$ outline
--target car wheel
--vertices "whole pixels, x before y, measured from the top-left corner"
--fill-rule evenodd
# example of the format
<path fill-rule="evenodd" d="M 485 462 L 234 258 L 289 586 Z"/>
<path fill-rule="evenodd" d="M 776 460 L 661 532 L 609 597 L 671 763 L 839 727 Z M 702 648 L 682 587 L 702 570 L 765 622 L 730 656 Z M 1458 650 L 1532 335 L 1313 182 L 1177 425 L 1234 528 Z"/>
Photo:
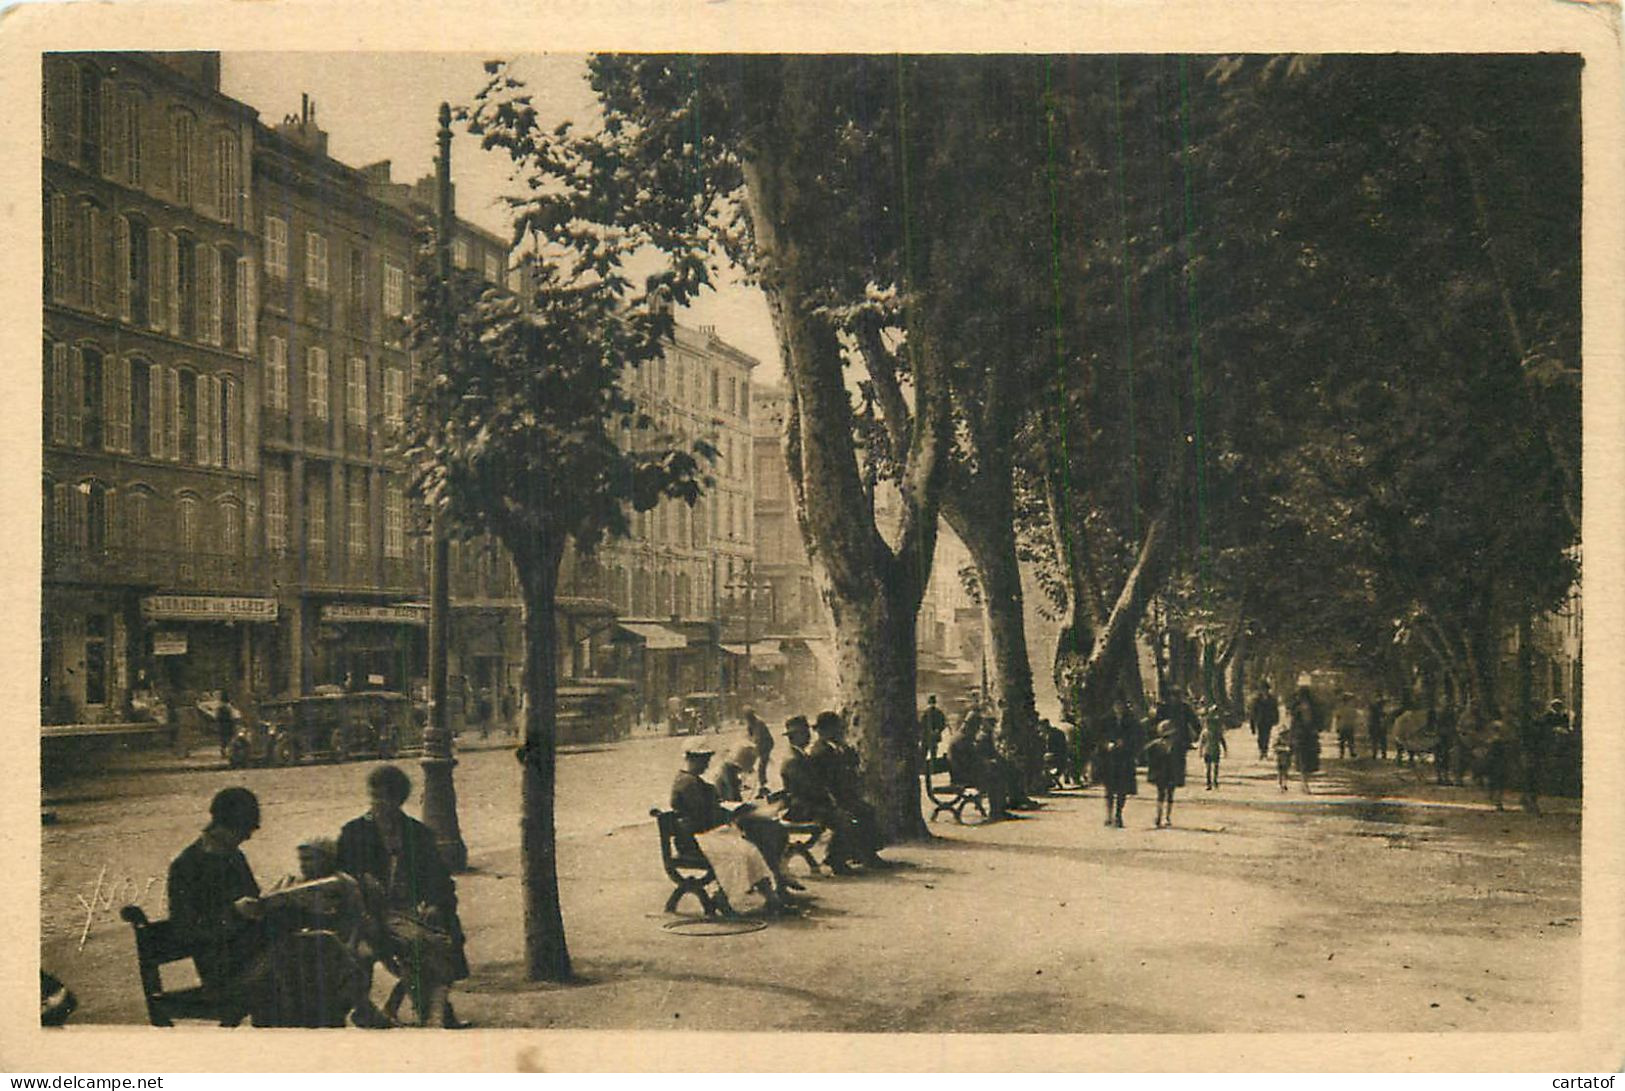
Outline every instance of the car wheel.
<path fill-rule="evenodd" d="M 228 745 L 227 758 L 231 768 L 242 768 L 249 764 L 251 753 L 250 745 L 245 738 L 238 736 L 232 739 Z"/>

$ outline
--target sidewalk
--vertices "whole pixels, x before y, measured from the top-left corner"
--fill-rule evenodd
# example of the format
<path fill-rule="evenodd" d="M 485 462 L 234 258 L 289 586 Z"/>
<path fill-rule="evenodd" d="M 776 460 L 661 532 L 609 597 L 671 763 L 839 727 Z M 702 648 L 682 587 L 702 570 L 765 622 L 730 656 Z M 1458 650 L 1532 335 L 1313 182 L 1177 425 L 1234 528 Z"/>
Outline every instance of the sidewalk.
<path fill-rule="evenodd" d="M 517 852 L 490 851 L 460 883 L 476 976 L 463 987 L 458 1012 L 487 1026 L 733 1030 L 1125 1032 L 1552 1029 L 1577 1011 L 1578 807 L 1544 818 L 1492 811 L 1461 788 L 1449 799 L 1417 798 L 1387 770 L 1331 765 L 1312 796 L 1280 793 L 1263 763 L 1231 761 L 1220 791 L 1182 790 L 1173 830 L 1155 831 L 1144 784 L 1120 831 L 1102 827 L 1103 802 L 1093 790 L 1058 794 L 1028 818 L 983 827 L 936 824 L 934 841 L 889 849 L 897 869 L 865 877 L 806 879 L 813 902 L 804 916 L 745 934 L 703 937 L 673 933 L 660 910 L 668 891 L 650 821 L 566 839 L 560 851 L 566 925 L 579 982 L 566 987 L 523 980 Z M 1380 801 L 1344 788 L 1404 790 Z"/>

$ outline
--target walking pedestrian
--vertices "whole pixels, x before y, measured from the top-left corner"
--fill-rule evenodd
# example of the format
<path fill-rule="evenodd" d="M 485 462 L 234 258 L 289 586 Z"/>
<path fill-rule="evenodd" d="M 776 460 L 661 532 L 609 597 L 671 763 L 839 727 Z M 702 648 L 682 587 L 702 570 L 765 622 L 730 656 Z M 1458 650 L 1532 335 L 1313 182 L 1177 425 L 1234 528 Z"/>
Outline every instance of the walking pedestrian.
<path fill-rule="evenodd" d="M 229 692 L 225 689 L 221 689 L 215 717 L 220 746 L 220 755 L 225 758 L 232 739 L 235 734 L 237 713 L 231 702 Z"/>
<path fill-rule="evenodd" d="M 1300 685 L 1290 707 L 1293 755 L 1300 773 L 1305 794 L 1312 794 L 1308 778 L 1320 769 L 1320 732 L 1323 726 L 1323 712 L 1308 685 Z"/>
<path fill-rule="evenodd" d="M 1272 741 L 1272 752 L 1276 765 L 1278 786 L 1283 793 L 1289 791 L 1289 776 L 1292 763 L 1292 732 L 1284 728 L 1276 733 Z"/>
<path fill-rule="evenodd" d="M 1388 753 L 1388 732 L 1386 703 L 1384 695 L 1379 692 L 1370 703 L 1367 712 L 1367 731 L 1373 759 L 1386 760 Z"/>
<path fill-rule="evenodd" d="M 1345 691 L 1341 693 L 1333 712 L 1333 727 L 1337 739 L 1339 760 L 1357 758 L 1356 737 L 1360 715 L 1353 693 Z"/>
<path fill-rule="evenodd" d="M 1126 796 L 1137 794 L 1137 771 L 1136 756 L 1139 751 L 1140 724 L 1122 699 L 1114 702 L 1112 714 L 1102 722 L 1102 735 L 1098 752 L 1096 776 L 1103 784 L 1106 802 L 1106 825 L 1123 828 L 1122 812 Z"/>
<path fill-rule="evenodd" d="M 767 792 L 769 763 L 775 741 L 768 726 L 756 713 L 753 707 L 745 707 L 744 714 L 747 736 L 755 751 L 756 758 L 755 765 L 757 796 L 765 796 Z"/>
<path fill-rule="evenodd" d="M 927 706 L 919 715 L 920 742 L 922 761 L 937 753 L 940 747 L 942 737 L 947 727 L 946 715 L 938 706 L 936 694 L 928 695 Z"/>
<path fill-rule="evenodd" d="M 1161 720 L 1156 727 L 1154 737 L 1145 750 L 1147 778 L 1157 789 L 1157 802 L 1154 828 L 1161 828 L 1166 824 L 1171 827 L 1175 790 L 1183 781 L 1184 751 L 1178 747 L 1178 728 L 1171 720 Z"/>
<path fill-rule="evenodd" d="M 1504 811 L 1504 794 L 1509 777 L 1512 753 L 1511 741 L 1502 720 L 1494 719 L 1485 724 L 1482 763 L 1481 767 L 1489 799 L 1496 811 Z"/>
<path fill-rule="evenodd" d="M 1219 773 L 1221 757 L 1227 752 L 1227 744 L 1225 740 L 1225 730 L 1220 710 L 1215 706 L 1210 706 L 1206 713 L 1202 730 L 1197 743 L 1197 749 L 1204 762 L 1206 773 L 1206 790 L 1216 790 L 1219 786 Z"/>
<path fill-rule="evenodd" d="M 1262 680 L 1249 710 L 1249 725 L 1257 740 L 1260 761 L 1265 760 L 1271 753 L 1270 744 L 1271 736 L 1280 720 L 1280 708 L 1278 698 L 1272 693 L 1269 680 Z"/>
<path fill-rule="evenodd" d="M 1524 771 L 1524 787 L 1522 806 L 1528 813 L 1539 815 L 1538 796 L 1543 774 L 1546 753 L 1557 733 L 1568 729 L 1569 719 L 1562 699 L 1553 698 L 1546 712 L 1527 721 L 1519 741 Z"/>

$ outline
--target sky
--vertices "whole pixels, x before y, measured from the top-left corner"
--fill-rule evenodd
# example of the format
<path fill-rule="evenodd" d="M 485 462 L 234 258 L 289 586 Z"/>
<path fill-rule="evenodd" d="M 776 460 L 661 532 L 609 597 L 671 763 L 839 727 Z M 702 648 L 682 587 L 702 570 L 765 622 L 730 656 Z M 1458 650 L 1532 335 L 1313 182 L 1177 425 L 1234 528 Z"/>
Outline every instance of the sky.
<path fill-rule="evenodd" d="M 302 92 L 314 99 L 318 125 L 329 134 L 329 155 L 355 168 L 389 158 L 395 182 L 411 182 L 432 172 L 439 103 L 468 104 L 484 84 L 483 54 L 371 53 L 357 51 L 322 53 L 223 53 L 222 90 L 258 110 L 262 121 L 270 126 L 299 111 Z M 764 298 L 759 291 L 734 281 L 704 295 L 679 318 L 688 325 L 713 325 L 721 338 L 762 361 L 754 376 L 758 382 L 776 382 L 780 376 L 777 344 Z M 452 160 L 458 215 L 506 238 L 510 226 L 500 196 L 521 191 L 511 179 L 507 155 L 482 152 L 475 140 L 454 128 Z M 584 56 L 550 54 L 512 57 L 514 73 L 528 84 L 547 127 L 564 120 L 590 124 L 598 110 L 585 78 Z"/>

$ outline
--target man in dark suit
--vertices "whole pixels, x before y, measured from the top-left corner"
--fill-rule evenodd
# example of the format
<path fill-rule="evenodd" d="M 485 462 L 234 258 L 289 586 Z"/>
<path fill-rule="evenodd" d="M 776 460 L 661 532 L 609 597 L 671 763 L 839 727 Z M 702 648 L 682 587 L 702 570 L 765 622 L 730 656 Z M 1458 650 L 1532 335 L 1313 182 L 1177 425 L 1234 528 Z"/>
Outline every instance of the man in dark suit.
<path fill-rule="evenodd" d="M 860 862 L 871 868 L 886 868 L 890 863 L 878 855 L 881 842 L 874 807 L 861 795 L 860 758 L 855 749 L 845 742 L 845 722 L 838 713 L 827 711 L 820 713 L 812 727 L 818 737 L 807 752 L 816 774 L 827 792 L 847 818 L 853 835 L 847 847 L 850 855 L 846 862 Z"/>

